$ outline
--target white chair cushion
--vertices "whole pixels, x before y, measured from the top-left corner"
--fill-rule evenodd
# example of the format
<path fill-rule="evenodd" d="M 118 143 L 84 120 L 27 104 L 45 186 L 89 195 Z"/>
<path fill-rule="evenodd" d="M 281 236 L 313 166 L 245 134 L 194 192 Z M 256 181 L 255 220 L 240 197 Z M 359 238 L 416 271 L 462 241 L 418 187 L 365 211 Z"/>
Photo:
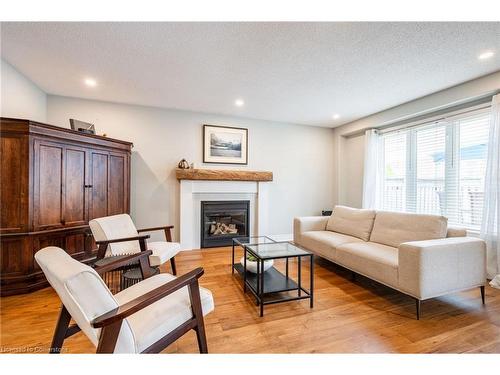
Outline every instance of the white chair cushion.
<path fill-rule="evenodd" d="M 359 238 L 364 241 L 368 241 L 372 230 L 375 217 L 375 211 L 367 209 L 358 209 L 342 206 L 335 206 L 333 212 L 328 221 L 326 228 L 327 230 L 340 233 Z"/>
<path fill-rule="evenodd" d="M 181 248 L 179 243 L 160 241 L 156 242 L 148 242 L 147 244 L 148 250 L 152 250 L 152 254 L 149 258 L 150 265 L 153 267 L 159 266 L 163 264 L 169 260 L 176 255 L 177 255 Z"/>
<path fill-rule="evenodd" d="M 121 214 L 94 219 L 88 222 L 95 240 L 100 241 L 131 237 L 135 237 L 139 235 L 131 218 L 128 214 Z M 140 249 L 139 241 L 130 241 L 126 242 L 114 243 L 109 245 L 105 256 L 112 256 L 138 253 Z"/>
<path fill-rule="evenodd" d="M 192 313 L 190 300 L 187 286 L 179 290 L 132 315 L 126 319 L 133 333 L 135 340 L 135 346 L 136 353 L 140 353 L 182 324 L 192 318 Z M 114 296 L 120 306 L 132 300 L 145 294 L 150 291 L 177 278 L 167 273 L 163 273 L 151 277 L 120 292 Z M 200 293 L 203 316 L 214 310 L 214 301 L 210 291 L 200 286 Z M 118 344 L 121 339 L 121 333 L 118 340 Z"/>

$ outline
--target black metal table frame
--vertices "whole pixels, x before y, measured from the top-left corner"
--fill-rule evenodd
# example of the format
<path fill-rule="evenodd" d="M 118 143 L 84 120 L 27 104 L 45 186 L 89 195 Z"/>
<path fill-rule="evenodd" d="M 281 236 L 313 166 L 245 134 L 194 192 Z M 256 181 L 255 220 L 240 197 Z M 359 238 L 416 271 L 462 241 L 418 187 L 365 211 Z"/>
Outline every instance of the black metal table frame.
<path fill-rule="evenodd" d="M 234 274 L 235 267 L 235 243 L 237 243 L 239 247 L 245 248 L 245 245 L 253 245 L 260 244 L 259 242 L 255 243 L 244 244 L 240 242 L 235 242 L 241 238 L 233 238 L 232 241 L 232 265 L 231 263 L 232 274 Z M 275 243 L 278 241 L 275 241 L 269 237 L 265 236 L 257 236 L 251 237 L 253 236 L 249 236 L 244 238 L 261 238 L 259 237 L 265 238 L 271 241 L 273 242 L 271 243 Z"/>
<path fill-rule="evenodd" d="M 314 296 L 313 298 L 314 282 L 314 255 L 311 253 L 299 255 L 298 254 L 266 258 L 262 258 L 246 246 L 255 244 L 240 244 L 238 245 L 243 248 L 244 254 L 243 258 L 244 262 L 242 275 L 243 279 L 243 287 L 245 294 L 248 289 L 255 296 L 257 305 L 260 306 L 260 317 L 263 317 L 264 311 L 264 306 L 267 305 L 306 299 L 310 299 L 310 308 L 313 308 Z M 264 265 L 265 261 L 272 260 L 285 259 L 286 263 L 285 268 L 285 278 L 289 279 L 289 258 L 297 258 L 298 262 L 298 268 L 297 287 L 273 291 L 273 293 L 287 292 L 297 290 L 297 296 L 284 297 L 266 301 L 264 298 L 267 293 L 264 293 L 264 275 L 265 277 Z M 247 256 L 247 252 L 257 259 L 257 291 L 247 280 L 247 273 L 246 268 Z M 310 257 L 310 289 L 308 290 L 302 287 L 302 277 L 301 266 L 303 257 Z M 234 256 L 235 244 L 233 240 L 232 269 L 233 274 L 235 269 Z M 273 243 L 289 243 L 286 241 L 284 242 L 276 241 Z"/>

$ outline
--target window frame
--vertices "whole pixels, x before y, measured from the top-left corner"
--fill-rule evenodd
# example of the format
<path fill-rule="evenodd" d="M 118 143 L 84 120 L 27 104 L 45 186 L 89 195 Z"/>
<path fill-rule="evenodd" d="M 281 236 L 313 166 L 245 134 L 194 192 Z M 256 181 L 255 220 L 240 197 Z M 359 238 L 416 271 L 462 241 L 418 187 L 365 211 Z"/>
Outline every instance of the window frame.
<path fill-rule="evenodd" d="M 490 113 L 490 106 L 483 105 L 469 108 L 459 113 L 455 113 L 430 121 L 398 127 L 396 130 L 390 129 L 379 131 L 380 137 L 386 137 L 393 134 L 404 132 L 406 136 L 405 151 L 405 178 L 403 182 L 403 188 L 405 192 L 402 204 L 402 212 L 416 213 L 418 208 L 417 165 L 418 156 L 417 143 L 417 132 L 423 129 L 443 126 L 445 133 L 444 138 L 445 148 L 444 153 L 445 157 L 444 164 L 444 184 L 443 189 L 445 198 L 443 204 L 442 214 L 448 218 L 452 225 L 458 225 L 462 226 L 472 233 L 480 231 L 478 227 L 460 221 L 457 216 L 460 209 L 460 121 L 467 118 L 485 115 Z M 377 201 L 380 209 L 388 209 L 385 201 L 386 173 L 386 145 L 385 139 L 380 142 L 378 157 L 381 163 L 379 180 L 381 188 L 378 194 Z M 415 202 L 414 208 L 410 202 Z"/>

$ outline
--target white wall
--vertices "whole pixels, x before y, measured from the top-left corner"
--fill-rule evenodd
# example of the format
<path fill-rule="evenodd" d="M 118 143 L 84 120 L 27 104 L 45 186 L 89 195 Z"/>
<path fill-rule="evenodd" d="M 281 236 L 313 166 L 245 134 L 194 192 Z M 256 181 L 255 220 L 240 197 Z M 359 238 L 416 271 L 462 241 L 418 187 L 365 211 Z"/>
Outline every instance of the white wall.
<path fill-rule="evenodd" d="M 333 141 L 334 155 L 333 171 L 335 183 L 333 187 L 334 197 L 334 204 L 343 204 L 361 208 L 362 202 L 363 168 L 364 148 L 364 139 L 363 130 L 382 126 L 393 122 L 420 115 L 463 103 L 496 91 L 500 90 L 500 71 L 492 74 L 470 81 L 386 110 L 366 117 L 334 129 L 334 137 Z"/>
<path fill-rule="evenodd" d="M 131 206 L 132 215 L 140 227 L 171 223 L 177 226 L 176 235 L 178 237 L 179 211 L 179 184 L 175 177 L 175 169 L 179 160 L 184 157 L 198 167 L 211 168 L 228 168 L 272 171 L 275 177 L 269 188 L 270 213 L 269 221 L 272 234 L 291 233 L 293 216 L 320 214 L 320 210 L 332 207 L 333 187 L 332 161 L 333 157 L 333 133 L 332 129 L 269 122 L 199 113 L 111 103 L 48 95 L 47 123 L 69 128 L 69 117 L 94 123 L 98 134 L 106 133 L 110 137 L 134 142 L 132 161 Z M 214 124 L 249 128 L 249 166 L 238 166 L 202 165 L 202 124 Z"/>
<path fill-rule="evenodd" d="M 345 154 L 349 156 L 344 159 L 345 167 L 345 171 L 343 184 L 349 188 L 345 190 L 344 202 L 343 200 L 342 204 L 354 207 L 361 207 L 363 191 L 363 187 L 364 157 L 364 136 L 360 135 L 346 139 L 345 144 Z"/>
<path fill-rule="evenodd" d="M 1 83 L 0 98 L 0 113 L 2 117 L 24 118 L 42 122 L 46 122 L 47 95 L 31 81 L 21 74 L 11 65 L 2 59 L 0 59 L 1 69 L 0 79 Z"/>

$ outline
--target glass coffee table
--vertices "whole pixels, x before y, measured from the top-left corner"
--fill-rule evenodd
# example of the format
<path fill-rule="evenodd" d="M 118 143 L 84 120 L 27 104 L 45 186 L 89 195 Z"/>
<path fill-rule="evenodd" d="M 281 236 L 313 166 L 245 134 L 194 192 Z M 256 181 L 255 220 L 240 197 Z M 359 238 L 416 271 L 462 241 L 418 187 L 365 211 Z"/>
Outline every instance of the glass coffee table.
<path fill-rule="evenodd" d="M 248 290 L 255 296 L 257 305 L 260 305 L 260 316 L 263 316 L 265 305 L 273 304 L 305 299 L 310 299 L 310 308 L 313 308 L 314 268 L 313 254 L 289 242 L 276 242 L 269 238 L 264 236 L 259 237 L 250 237 L 233 239 L 232 273 L 235 269 L 243 279 L 243 288 L 245 292 Z M 302 284 L 302 273 L 301 268 L 303 257 L 309 258 L 310 275 L 309 273 L 309 289 L 305 289 Z M 283 274 L 273 266 L 265 270 L 265 262 L 269 260 L 276 260 L 279 259 L 285 259 L 285 270 Z M 297 276 L 296 281 L 289 276 L 289 258 L 297 258 Z M 242 246 L 244 253 L 244 264 L 234 262 L 234 250 L 235 246 Z M 247 258 L 248 254 L 252 256 L 257 264 L 256 273 L 249 271 L 247 267 L 248 262 Z"/>

